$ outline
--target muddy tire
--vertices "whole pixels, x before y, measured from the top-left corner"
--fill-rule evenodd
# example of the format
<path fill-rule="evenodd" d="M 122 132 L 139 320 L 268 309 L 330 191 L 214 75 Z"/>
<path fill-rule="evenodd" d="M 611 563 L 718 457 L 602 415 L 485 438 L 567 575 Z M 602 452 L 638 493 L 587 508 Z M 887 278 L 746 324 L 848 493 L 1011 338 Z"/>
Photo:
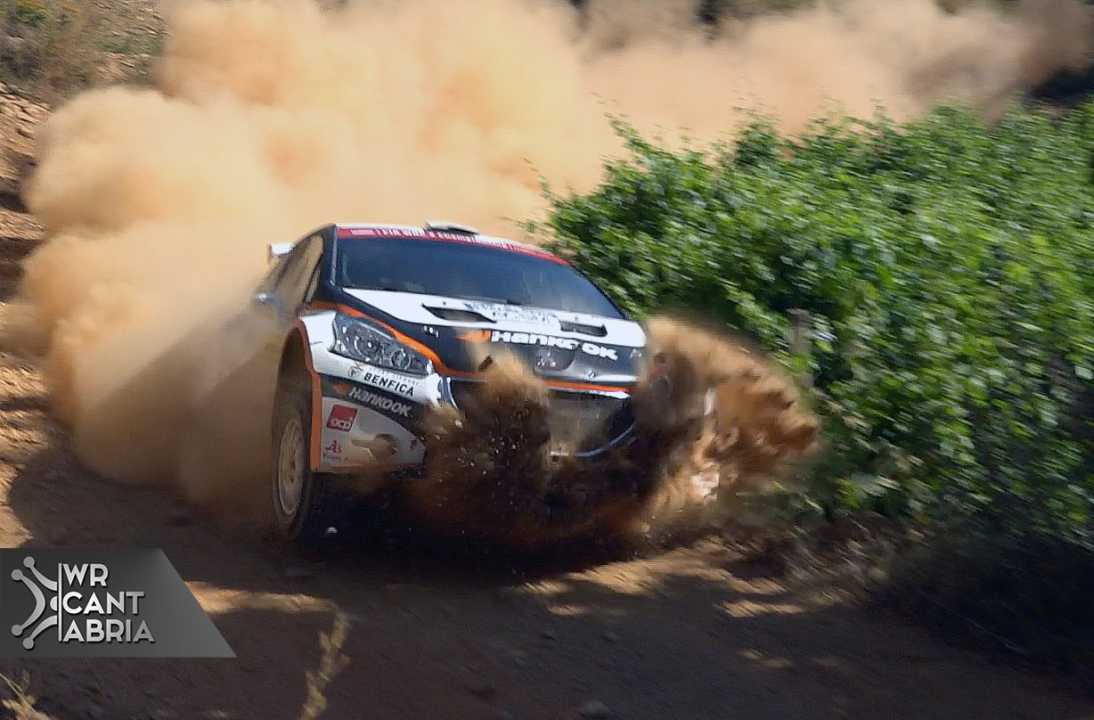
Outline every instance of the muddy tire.
<path fill-rule="evenodd" d="M 305 545 L 313 545 L 324 539 L 334 522 L 332 490 L 330 478 L 311 470 L 309 460 L 311 437 L 311 397 L 308 379 L 303 373 L 292 372 L 282 376 L 279 380 L 275 401 L 273 423 L 271 485 L 275 531 L 279 538 Z"/>

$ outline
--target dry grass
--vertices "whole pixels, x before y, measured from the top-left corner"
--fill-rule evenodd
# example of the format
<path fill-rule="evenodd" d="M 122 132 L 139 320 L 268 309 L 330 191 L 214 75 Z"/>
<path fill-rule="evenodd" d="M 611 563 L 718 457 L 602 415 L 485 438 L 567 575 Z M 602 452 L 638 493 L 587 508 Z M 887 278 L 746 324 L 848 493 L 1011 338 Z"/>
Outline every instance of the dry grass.
<path fill-rule="evenodd" d="M 0 707 L 8 711 L 12 720 L 53 720 L 51 717 L 35 708 L 37 698 L 29 694 L 29 688 L 30 684 L 29 675 L 24 672 L 18 681 L 11 679 L 4 675 L 0 675 L 6 684 L 12 697 L 0 701 Z"/>
<path fill-rule="evenodd" d="M 322 653 L 319 666 L 316 670 L 306 672 L 307 695 L 299 716 L 299 720 L 317 720 L 327 708 L 326 689 L 330 683 L 349 663 L 349 657 L 341 652 L 348 636 L 349 628 L 349 619 L 345 613 L 338 611 L 335 616 L 333 626 L 330 633 L 320 633 L 320 645 Z"/>

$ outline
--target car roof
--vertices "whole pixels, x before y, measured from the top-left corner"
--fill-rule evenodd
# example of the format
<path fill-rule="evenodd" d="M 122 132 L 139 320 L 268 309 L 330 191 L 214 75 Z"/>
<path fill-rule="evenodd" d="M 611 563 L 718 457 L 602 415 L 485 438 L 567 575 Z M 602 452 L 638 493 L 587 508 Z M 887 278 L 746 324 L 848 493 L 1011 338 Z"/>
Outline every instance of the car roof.
<path fill-rule="evenodd" d="M 435 223 L 418 226 L 371 223 L 336 223 L 335 228 L 335 237 L 342 239 L 360 238 L 364 239 L 385 237 L 389 238 L 433 240 L 489 246 L 508 251 L 537 257 L 558 263 L 568 265 L 567 260 L 536 246 L 507 239 L 483 234 L 472 228 L 450 223 L 439 224 Z"/>

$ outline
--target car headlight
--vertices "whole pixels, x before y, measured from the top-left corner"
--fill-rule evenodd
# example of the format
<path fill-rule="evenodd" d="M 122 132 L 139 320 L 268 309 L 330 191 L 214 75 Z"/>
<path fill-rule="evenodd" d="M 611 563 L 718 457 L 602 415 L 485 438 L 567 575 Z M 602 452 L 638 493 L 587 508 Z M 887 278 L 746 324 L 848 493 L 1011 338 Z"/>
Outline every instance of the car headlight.
<path fill-rule="evenodd" d="M 417 351 L 401 343 L 389 334 L 378 327 L 360 319 L 337 313 L 333 320 L 334 342 L 331 350 L 338 354 L 376 366 L 419 375 L 426 375 L 432 373 L 433 367 L 429 359 Z"/>

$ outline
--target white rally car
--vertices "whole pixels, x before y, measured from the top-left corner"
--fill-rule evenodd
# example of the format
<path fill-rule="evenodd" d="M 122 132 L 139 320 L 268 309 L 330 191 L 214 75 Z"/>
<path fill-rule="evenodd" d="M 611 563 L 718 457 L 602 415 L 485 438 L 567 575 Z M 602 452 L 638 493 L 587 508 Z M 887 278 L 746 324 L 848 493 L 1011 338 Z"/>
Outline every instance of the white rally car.
<path fill-rule="evenodd" d="M 420 425 L 428 408 L 444 404 L 457 406 L 482 378 L 484 361 L 494 349 L 519 357 L 550 389 L 551 452 L 593 458 L 628 439 L 634 427 L 628 395 L 636 383 L 646 341 L 643 329 L 624 314 L 601 290 L 562 259 L 539 248 L 483 235 L 461 225 L 433 223 L 418 227 L 366 224 L 325 226 L 293 244 L 270 246 L 271 259 L 277 260 L 258 290 L 256 301 L 279 319 L 281 351 L 273 421 L 272 501 L 278 528 L 287 539 L 315 539 L 329 528 L 333 499 L 331 475 L 361 473 L 381 463 L 385 472 L 410 471 L 423 465 L 425 449 Z"/>

